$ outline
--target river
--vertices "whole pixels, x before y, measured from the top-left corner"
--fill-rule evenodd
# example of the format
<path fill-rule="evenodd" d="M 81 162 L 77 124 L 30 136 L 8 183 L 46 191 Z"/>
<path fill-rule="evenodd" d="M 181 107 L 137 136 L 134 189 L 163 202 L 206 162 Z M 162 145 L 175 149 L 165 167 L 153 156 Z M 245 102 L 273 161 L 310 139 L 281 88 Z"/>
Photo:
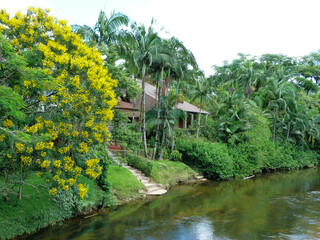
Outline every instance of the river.
<path fill-rule="evenodd" d="M 288 172 L 266 174 L 245 180 L 235 180 L 223 182 L 206 182 L 197 184 L 176 186 L 170 189 L 166 195 L 137 201 L 109 210 L 104 214 L 87 219 L 78 218 L 67 221 L 62 225 L 47 228 L 34 235 L 29 235 L 24 239 L 75 239 L 79 240 L 96 239 L 138 239 L 188 240 L 233 239 L 320 239 L 320 168 L 313 168 Z"/>

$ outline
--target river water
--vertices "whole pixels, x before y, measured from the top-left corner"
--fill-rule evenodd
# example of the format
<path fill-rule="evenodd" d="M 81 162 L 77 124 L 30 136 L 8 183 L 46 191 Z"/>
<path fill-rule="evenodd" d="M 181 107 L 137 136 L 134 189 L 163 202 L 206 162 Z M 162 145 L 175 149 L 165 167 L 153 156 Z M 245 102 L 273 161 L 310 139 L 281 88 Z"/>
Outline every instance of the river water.
<path fill-rule="evenodd" d="M 224 182 L 205 182 L 200 184 L 184 185 L 174 187 L 165 195 L 135 202 L 109 210 L 105 214 L 86 219 L 74 219 L 66 222 L 61 226 L 47 228 L 34 235 L 27 236 L 31 239 L 108 239 L 145 239 L 182 240 L 239 239 L 320 239 L 320 168 L 311 168 L 313 169 L 299 170 L 290 172 L 266 174 L 247 180 L 236 180 Z"/>

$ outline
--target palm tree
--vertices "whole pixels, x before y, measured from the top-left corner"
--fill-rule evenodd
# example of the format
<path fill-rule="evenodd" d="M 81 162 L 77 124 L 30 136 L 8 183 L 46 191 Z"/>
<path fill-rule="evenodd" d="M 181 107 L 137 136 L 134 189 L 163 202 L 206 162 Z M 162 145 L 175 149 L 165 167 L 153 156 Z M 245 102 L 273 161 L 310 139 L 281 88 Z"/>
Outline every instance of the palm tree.
<path fill-rule="evenodd" d="M 117 38 L 118 30 L 119 32 L 120 27 L 124 25 L 127 26 L 129 22 L 129 18 L 123 14 L 118 12 L 112 11 L 109 19 L 104 12 L 100 11 L 97 21 L 93 29 L 87 25 L 79 26 L 81 25 L 72 25 L 72 30 L 77 33 L 81 35 L 87 43 L 101 47 L 102 43 L 108 45 L 115 42 Z"/>
<path fill-rule="evenodd" d="M 273 143 L 276 139 L 276 124 L 279 119 L 281 119 L 281 115 L 284 116 L 290 113 L 290 108 L 292 109 L 295 102 L 296 94 L 296 89 L 293 83 L 288 81 L 292 75 L 290 74 L 286 74 L 281 67 L 274 72 L 272 76 L 267 79 L 267 84 L 261 91 L 264 96 L 264 101 L 267 105 L 266 109 L 272 111 L 273 119 Z"/>
<path fill-rule="evenodd" d="M 162 44 L 161 47 L 161 53 L 156 55 L 154 60 L 153 63 L 152 68 L 156 71 L 158 76 L 157 89 L 157 107 L 158 111 L 157 118 L 157 124 L 155 140 L 155 144 L 152 158 L 154 161 L 156 154 L 159 135 L 160 125 L 161 100 L 163 81 L 165 72 L 165 68 L 166 68 L 170 67 L 173 63 L 173 57 L 166 45 Z"/>
<path fill-rule="evenodd" d="M 188 68 L 189 66 L 196 70 L 198 66 L 195 59 L 191 51 L 188 50 L 181 41 L 173 37 L 165 41 L 166 44 L 170 50 L 171 54 L 172 54 L 173 58 L 172 64 L 167 69 L 167 76 L 164 82 L 166 88 L 168 91 L 170 83 L 173 79 L 177 79 L 178 83 L 182 79 L 186 79 L 187 73 L 189 72 Z M 160 159 L 162 159 L 166 142 L 166 119 L 169 105 L 168 101 L 167 90 L 165 93 L 165 107 L 163 131 L 164 133 L 162 137 L 162 146 L 160 155 Z"/>
<path fill-rule="evenodd" d="M 192 100 L 200 99 L 200 103 L 199 105 L 200 111 L 198 115 L 198 125 L 197 129 L 196 136 L 198 139 L 200 127 L 201 111 L 202 106 L 203 108 L 203 101 L 205 98 L 209 98 L 213 91 L 210 81 L 209 81 L 206 79 L 204 77 L 201 73 L 200 76 L 195 79 L 195 85 L 191 91 L 190 90 L 190 95 L 193 96 Z"/>
<path fill-rule="evenodd" d="M 127 60 L 129 68 L 132 72 L 141 76 L 142 80 L 142 95 L 140 111 L 141 111 L 140 124 L 140 133 L 142 129 L 142 134 L 145 156 L 148 157 L 147 148 L 146 136 L 145 115 L 145 82 L 147 77 L 149 73 L 150 68 L 156 55 L 159 54 L 159 46 L 161 46 L 161 41 L 157 34 L 153 28 L 153 19 L 150 26 L 147 30 L 143 24 L 139 26 L 135 23 L 131 25 L 131 31 L 122 31 L 121 36 L 121 42 L 119 52 L 122 57 Z"/>
<path fill-rule="evenodd" d="M 178 97 L 175 93 L 175 91 L 170 91 L 167 98 L 166 99 L 163 95 L 160 101 L 160 116 L 159 113 L 159 109 L 155 108 L 155 107 L 149 110 L 146 117 L 147 118 L 147 122 L 146 124 L 149 129 L 160 126 L 159 125 L 159 121 L 161 126 L 161 124 L 166 126 L 165 130 L 164 128 L 162 134 L 163 135 L 167 136 L 171 136 L 173 137 L 177 121 L 179 118 L 183 119 L 185 118 L 185 114 L 183 110 L 179 109 L 175 109 L 174 106 L 176 102 L 176 98 Z M 161 152 L 159 158 L 162 159 Z M 166 145 L 163 142 L 162 145 Z"/>

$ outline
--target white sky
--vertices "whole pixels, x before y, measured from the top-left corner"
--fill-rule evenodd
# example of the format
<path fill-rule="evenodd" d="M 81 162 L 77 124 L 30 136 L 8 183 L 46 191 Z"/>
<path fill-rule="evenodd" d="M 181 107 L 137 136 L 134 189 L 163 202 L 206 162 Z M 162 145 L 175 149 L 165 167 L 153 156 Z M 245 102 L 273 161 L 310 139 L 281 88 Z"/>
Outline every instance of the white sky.
<path fill-rule="evenodd" d="M 27 6 L 50 8 L 57 18 L 67 19 L 70 24 L 86 24 L 93 27 L 100 10 L 105 10 L 108 16 L 112 10 L 123 13 L 138 23 L 150 24 L 152 17 L 156 19 L 159 27 L 163 27 L 171 36 L 175 36 L 184 42 L 185 46 L 193 52 L 201 69 L 208 75 L 212 73 L 211 65 L 221 65 L 224 60 L 230 61 L 237 57 L 237 53 L 242 53 L 254 55 L 260 55 L 266 53 L 280 53 L 290 56 L 303 56 L 320 49 L 319 13 L 320 5 L 320 0 L 196 0 L 85 0 L 0 0 L 0 8 L 4 8 L 12 15 L 19 10 L 25 13 Z"/>

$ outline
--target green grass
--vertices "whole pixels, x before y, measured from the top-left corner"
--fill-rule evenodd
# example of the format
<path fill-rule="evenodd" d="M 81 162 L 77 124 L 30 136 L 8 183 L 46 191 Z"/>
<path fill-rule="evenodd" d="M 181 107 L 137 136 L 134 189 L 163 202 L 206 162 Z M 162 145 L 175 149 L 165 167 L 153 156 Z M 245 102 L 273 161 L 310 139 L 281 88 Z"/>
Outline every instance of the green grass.
<path fill-rule="evenodd" d="M 14 195 L 10 196 L 9 201 L 5 202 L 0 196 L 0 239 L 7 239 L 26 233 L 33 233 L 40 229 L 49 225 L 53 225 L 60 221 L 73 217 L 76 214 L 75 207 L 76 206 L 78 212 L 85 211 L 89 208 L 93 208 L 99 204 L 103 198 L 103 192 L 99 189 L 94 180 L 89 179 L 82 176 L 79 182 L 85 183 L 88 190 L 87 194 L 83 200 L 77 200 L 75 205 L 71 190 L 64 192 L 58 193 L 55 197 L 51 197 L 48 193 L 48 189 L 39 186 L 37 191 L 34 187 L 26 184 L 31 184 L 35 186 L 41 185 L 45 185 L 45 181 L 41 178 L 38 178 L 35 173 L 31 173 L 29 178 L 23 188 L 22 194 L 25 195 L 20 202 Z M 0 190 L 4 183 L 4 178 L 0 176 Z"/>
<path fill-rule="evenodd" d="M 162 184 L 164 186 L 171 186 L 180 182 L 183 182 L 192 179 L 195 173 L 192 169 L 183 163 L 179 162 L 163 160 L 164 161 L 155 161 L 152 169 L 151 176 L 155 182 Z"/>
<path fill-rule="evenodd" d="M 111 165 L 110 164 L 108 171 L 108 180 L 110 181 L 113 191 L 113 193 L 117 199 L 118 203 L 121 203 L 129 200 L 138 198 L 142 196 L 142 194 L 138 191 L 142 189 L 146 190 L 145 186 L 128 170 L 125 168 L 119 166 Z"/>
<path fill-rule="evenodd" d="M 63 220 L 63 217 L 57 215 L 59 214 L 51 214 L 51 212 L 54 207 L 47 189 L 43 187 L 39 187 L 38 191 L 31 186 L 25 185 L 22 192 L 23 195 L 29 195 L 29 197 L 23 197 L 21 201 L 18 201 L 15 196 L 10 196 L 9 202 L 5 202 L 1 197 L 0 202 L 0 239 L 12 238 L 13 236 L 20 235 L 26 232 L 27 233 L 35 232 L 38 229 L 54 223 L 59 220 Z M 32 185 L 44 184 L 44 180 L 32 174 L 26 183 L 34 184 Z M 3 178 L 0 179 L 0 184 L 3 184 L 4 182 Z"/>
<path fill-rule="evenodd" d="M 107 193 L 100 189 L 94 179 L 90 179 L 84 176 L 80 176 L 78 180 L 80 184 L 81 183 L 84 184 L 88 189 L 88 191 L 86 195 L 82 201 L 78 200 L 76 206 L 77 206 L 77 210 L 79 214 L 84 214 L 91 210 L 104 205 L 104 199 L 107 198 Z"/>

